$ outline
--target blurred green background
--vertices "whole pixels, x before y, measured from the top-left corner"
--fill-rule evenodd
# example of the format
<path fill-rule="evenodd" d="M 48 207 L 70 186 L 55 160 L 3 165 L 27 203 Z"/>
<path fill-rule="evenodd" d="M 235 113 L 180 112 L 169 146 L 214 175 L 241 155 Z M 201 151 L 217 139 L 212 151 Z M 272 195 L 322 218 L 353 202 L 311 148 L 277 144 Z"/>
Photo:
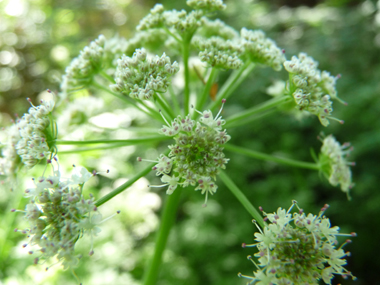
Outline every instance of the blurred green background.
<path fill-rule="evenodd" d="M 326 202 L 331 206 L 326 214 L 334 225 L 341 226 L 341 232 L 355 232 L 359 235 L 345 249 L 351 252 L 346 268 L 359 278 L 355 281 L 334 277 L 334 284 L 380 284 L 379 270 L 380 266 L 380 195 L 379 191 L 380 173 L 380 1 L 362 1 L 336 0 L 324 1 L 280 0 L 276 1 L 226 0 L 227 10 L 215 15 L 238 30 L 244 26 L 250 29 L 262 29 L 284 49 L 288 58 L 303 51 L 319 62 L 319 69 L 342 75 L 337 84 L 338 95 L 348 103 L 348 107 L 334 103 L 334 116 L 345 121 L 344 125 L 332 122 L 330 126 L 324 129 L 314 117 L 299 121 L 288 114 L 277 113 L 254 123 L 248 133 L 244 127 L 229 130 L 233 143 L 264 152 L 284 155 L 300 160 L 311 161 L 310 148 L 319 151 L 321 143 L 316 138 L 320 132 L 331 133 L 341 142 L 350 141 L 355 148 L 350 159 L 357 164 L 352 168 L 355 187 L 351 190 L 352 201 L 348 201 L 340 189 L 330 186 L 324 178 L 312 171 L 290 168 L 227 153 L 232 158 L 228 165 L 228 173 L 256 207 L 261 206 L 269 213 L 280 207 L 287 208 L 293 198 L 308 212 L 316 213 Z M 156 1 L 58 0 L 0 0 L 0 126 L 8 126 L 15 113 L 21 116 L 29 107 L 26 96 L 35 101 L 46 88 L 58 91 L 60 79 L 65 68 L 84 46 L 101 34 L 109 38 L 117 34 L 127 38 L 133 34 L 139 21 L 154 5 Z M 176 222 L 165 253 L 159 284 L 245 284 L 244 280 L 238 279 L 237 272 L 250 275 L 255 268 L 245 257 L 255 252 L 241 248 L 241 242 L 252 243 L 255 230 L 249 215 L 220 181 L 218 192 L 210 200 L 206 208 L 201 207 L 204 197 L 192 191 L 183 194 Z M 160 199 L 164 199 L 164 191 L 148 192 L 137 186 L 105 209 L 103 213 L 113 213 L 117 207 L 126 213 L 107 222 L 96 242 L 95 256 L 83 258 L 77 272 L 84 284 L 138 284 L 154 245 L 154 235 L 160 210 Z M 33 258 L 22 250 L 23 236 L 12 231 L 22 221 L 22 217 L 9 212 L 11 208 L 23 205 L 20 195 L 3 190 L 0 196 L 0 284 L 76 284 L 74 277 L 57 266 L 45 273 L 44 266 L 31 266 Z M 277 80 L 286 80 L 286 72 L 277 73 L 267 68 L 257 68 L 228 102 L 224 117 L 269 99 L 265 90 Z M 92 192 L 101 197 L 98 189 L 115 186 L 112 179 L 100 177 L 89 186 Z M 131 162 L 117 161 L 119 170 L 131 173 L 141 166 Z M 166 1 L 161 1 L 167 9 L 187 9 L 184 1 Z M 123 154 L 126 159 L 134 158 L 142 148 L 130 149 Z M 221 73 L 218 80 L 223 83 L 228 73 Z M 86 247 L 78 249 L 86 255 Z M 94 160 L 103 158 L 94 154 Z M 147 150 L 153 155 L 157 150 Z"/>

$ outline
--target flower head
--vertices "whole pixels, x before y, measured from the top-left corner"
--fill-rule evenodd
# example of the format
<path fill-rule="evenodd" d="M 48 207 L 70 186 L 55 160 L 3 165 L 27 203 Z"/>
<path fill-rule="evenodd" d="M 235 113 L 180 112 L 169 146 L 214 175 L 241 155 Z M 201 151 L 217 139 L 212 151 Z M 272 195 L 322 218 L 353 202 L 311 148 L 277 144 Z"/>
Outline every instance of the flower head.
<path fill-rule="evenodd" d="M 16 122 L 16 126 L 19 132 L 20 137 L 14 147 L 17 153 L 26 167 L 31 168 L 43 159 L 50 158 L 52 151 L 54 148 L 54 139 L 56 139 L 56 132 L 57 134 L 56 126 L 50 115 L 54 107 L 54 101 L 45 101 L 41 100 L 41 105 L 37 106 L 32 106 L 26 114 Z"/>
<path fill-rule="evenodd" d="M 321 166 L 321 169 L 328 179 L 331 185 L 336 186 L 340 184 L 341 190 L 349 195 L 349 191 L 354 185 L 352 182 L 350 166 L 355 164 L 346 160 L 352 150 L 353 149 L 349 143 L 346 143 L 342 145 L 331 135 L 324 137 L 322 143 L 321 152 L 319 156 L 319 162 Z"/>
<path fill-rule="evenodd" d="M 94 75 L 101 66 L 104 53 L 104 47 L 106 42 L 106 38 L 101 34 L 97 39 L 93 41 L 81 51 L 79 56 L 73 59 L 69 66 L 66 68 L 65 73 L 62 78 L 61 86 L 61 90 L 65 93 L 70 93 L 88 86 L 91 82 Z"/>
<path fill-rule="evenodd" d="M 162 4 L 156 4 L 151 10 L 149 14 L 141 20 L 136 29 L 140 31 L 164 27 L 180 34 L 195 31 L 198 26 L 200 26 L 201 22 L 200 20 L 203 15 L 204 14 L 202 10 L 194 10 L 188 13 L 184 10 L 179 11 L 175 10 L 168 11 L 164 11 L 164 8 Z"/>
<path fill-rule="evenodd" d="M 257 243 L 249 245 L 243 244 L 244 247 L 255 247 L 259 250 L 255 255 L 258 259 L 258 265 L 249 255 L 249 259 L 253 262 L 257 269 L 253 277 L 240 274 L 238 275 L 250 280 L 249 284 L 275 285 L 288 284 L 318 284 L 318 280 L 322 279 L 327 284 L 331 284 L 331 279 L 335 276 L 332 274 L 355 277 L 343 267 L 346 263 L 344 257 L 348 255 L 342 248 L 349 240 L 337 248 L 337 236 L 356 236 L 356 233 L 348 234 L 339 234 L 339 227 L 330 227 L 330 220 L 323 215 L 329 205 L 325 205 L 317 216 L 312 214 L 306 215 L 293 200 L 293 204 L 287 211 L 279 207 L 278 211 L 272 214 L 263 213 L 266 218 L 263 220 L 270 221 L 269 225 L 265 226 L 263 231 L 258 227 L 260 232 L 255 234 L 255 239 Z M 300 211 L 292 213 L 291 212 L 295 204 Z"/>
<path fill-rule="evenodd" d="M 25 209 L 25 218 L 29 223 L 29 227 L 22 231 L 28 236 L 29 240 L 28 245 L 38 247 L 41 254 L 36 260 L 42 259 L 47 260 L 55 255 L 65 268 L 74 267 L 77 265 L 80 256 L 75 253 L 75 244 L 78 239 L 86 234 L 91 236 L 96 235 L 100 230 L 97 225 L 101 222 L 101 215 L 95 205 L 92 195 L 88 199 L 84 198 L 82 191 L 83 185 L 89 178 L 90 174 L 84 167 L 77 167 L 73 172 L 71 179 L 62 179 L 59 171 L 55 171 L 53 175 L 46 177 L 40 177 L 34 181 L 35 187 L 26 190 L 27 196 L 31 198 Z M 94 252 L 91 247 L 90 254 Z"/>
<path fill-rule="evenodd" d="M 277 47 L 276 43 L 272 40 L 266 37 L 264 32 L 260 30 L 249 30 L 244 27 L 241 31 L 242 44 L 245 49 L 245 52 L 250 59 L 255 62 L 267 65 L 271 67 L 277 71 L 281 70 L 283 62 L 285 61 L 284 51 Z"/>
<path fill-rule="evenodd" d="M 219 169 L 224 169 L 229 159 L 225 158 L 223 151 L 223 145 L 230 140 L 230 137 L 222 127 L 226 122 L 220 117 L 220 111 L 214 119 L 211 111 L 207 110 L 202 113 L 198 121 L 191 119 L 190 114 L 183 118 L 179 116 L 172 121 L 171 124 L 168 123 L 160 129 L 159 133 L 174 138 L 175 143 L 169 146 L 170 152 L 168 156 L 162 155 L 158 158 L 157 164 L 152 169 L 157 171 L 157 175 L 161 175 L 162 186 L 169 186 L 167 193 L 170 194 L 179 186 L 185 187 L 189 185 L 196 186 L 195 190 L 201 190 L 201 194 L 206 194 L 206 201 L 209 194 L 214 194 L 218 188 L 215 182 Z"/>
<path fill-rule="evenodd" d="M 186 4 L 194 9 L 202 9 L 209 12 L 217 10 L 224 10 L 226 7 L 222 0 L 187 0 L 186 3 Z"/>
<path fill-rule="evenodd" d="M 225 40 L 220 37 L 212 37 L 207 39 L 199 36 L 194 38 L 194 44 L 200 51 L 199 56 L 202 61 L 207 62 L 210 66 L 225 69 L 236 69 L 240 67 L 244 62 L 238 57 L 242 55 L 244 50 L 242 46 L 229 40 Z"/>
<path fill-rule="evenodd" d="M 115 91 L 124 93 L 135 99 L 146 100 L 151 98 L 155 92 L 165 93 L 169 85 L 171 76 L 178 72 L 179 68 L 178 63 L 176 62 L 171 63 L 170 58 L 164 54 L 161 57 L 157 56 L 151 59 L 147 58 L 147 51 L 143 48 L 136 50 L 132 57 L 124 56 L 118 60 L 118 65 L 115 77 L 116 84 L 109 86 Z"/>
<path fill-rule="evenodd" d="M 337 97 L 337 93 L 335 87 L 335 83 L 338 77 L 333 77 L 326 71 L 321 71 L 317 68 L 319 63 L 304 53 L 300 53 L 298 57 L 293 56 L 291 60 L 284 62 L 284 67 L 289 73 L 289 80 L 287 83 L 288 94 L 293 97 L 296 107 L 300 110 L 304 110 L 317 116 L 323 126 L 327 126 L 329 123 L 329 119 L 337 120 L 342 123 L 343 122 L 331 116 L 332 108 L 332 101 L 329 99 L 337 99 L 343 102 Z"/>

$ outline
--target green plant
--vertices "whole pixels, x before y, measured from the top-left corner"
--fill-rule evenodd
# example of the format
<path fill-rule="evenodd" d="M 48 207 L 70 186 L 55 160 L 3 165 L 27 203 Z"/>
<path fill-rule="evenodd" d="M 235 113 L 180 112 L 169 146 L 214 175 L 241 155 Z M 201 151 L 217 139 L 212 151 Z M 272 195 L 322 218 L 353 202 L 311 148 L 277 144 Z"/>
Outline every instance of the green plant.
<path fill-rule="evenodd" d="M 290 273 L 281 273 L 280 267 L 271 265 L 278 256 L 270 254 L 277 244 L 298 243 L 305 239 L 307 249 L 291 248 L 295 255 L 304 250 L 318 251 L 320 259 L 306 265 L 311 271 L 306 280 L 311 284 L 322 278 L 328 285 L 334 274 L 352 275 L 342 267 L 345 253 L 340 249 L 334 249 L 334 240 L 325 233 L 300 230 L 300 235 L 289 225 L 291 218 L 281 220 L 282 228 L 273 231 L 246 196 L 223 169 L 228 169 L 228 163 L 235 158 L 225 158 L 224 150 L 254 158 L 317 171 L 324 174 L 333 186 L 339 185 L 346 194 L 353 185 L 349 164 L 345 159 L 347 144 L 341 145 L 331 136 L 324 137 L 320 156 L 313 155 L 315 162 L 305 162 L 279 156 L 275 156 L 230 144 L 227 130 L 258 121 L 270 112 L 284 110 L 301 116 L 316 115 L 323 126 L 328 126 L 330 120 L 342 121 L 332 117 L 332 99 L 341 101 L 336 94 L 335 85 L 337 78 L 317 68 L 318 63 L 304 53 L 287 61 L 283 51 L 261 31 L 243 28 L 240 33 L 219 20 L 212 21 L 207 17 L 226 7 L 221 1 L 186 1 L 193 11 L 165 11 L 162 5 L 157 4 L 138 26 L 139 32 L 129 40 L 118 37 L 110 39 L 100 36 L 81 52 L 66 69 L 55 105 L 58 110 L 70 110 L 68 124 L 54 116 L 52 101 L 43 101 L 39 107 L 32 106 L 28 112 L 6 131 L 8 138 L 3 150 L 2 166 L 10 184 L 14 184 L 18 169 L 44 165 L 42 177 L 36 179 L 34 187 L 28 188 L 27 195 L 30 199 L 25 211 L 29 227 L 22 231 L 30 237 L 30 245 L 39 245 L 42 253 L 35 262 L 57 255 L 65 267 L 75 268 L 79 257 L 74 251 L 77 240 L 87 233 L 92 238 L 97 232 L 101 218 L 98 209 L 152 170 L 156 171 L 169 195 L 165 204 L 152 260 L 145 274 L 144 284 L 152 284 L 156 281 L 162 256 L 180 199 L 183 187 L 202 191 L 207 205 L 208 196 L 217 193 L 219 178 L 236 197 L 262 228 L 264 232 L 272 230 L 269 240 L 261 250 L 267 258 L 264 269 L 260 266 L 250 282 L 260 281 L 264 284 L 296 284 L 300 281 Z M 158 158 L 126 182 L 99 199 L 85 198 L 84 185 L 92 175 L 84 168 L 77 168 L 69 179 L 63 179 L 59 169 L 63 166 L 55 160 L 63 154 L 90 152 L 141 144 L 150 144 L 160 149 Z M 267 101 L 222 119 L 223 109 L 220 104 L 227 104 L 234 93 L 255 68 L 263 64 L 279 72 L 283 65 L 290 76 L 280 93 Z M 135 112 L 143 114 L 149 128 L 130 128 L 132 135 L 130 139 L 110 139 L 114 134 L 106 131 L 104 125 L 90 118 L 100 110 L 86 110 L 89 106 L 97 104 L 95 99 L 93 93 L 108 104 L 100 106 L 111 115 L 110 124 L 117 116 L 116 106 L 123 104 Z M 103 129 L 84 130 L 84 140 L 63 139 L 71 136 L 69 131 L 78 129 L 89 122 Z M 325 230 L 338 234 L 336 228 L 330 228 L 329 222 L 321 214 L 310 222 L 316 227 L 323 224 Z M 281 234 L 291 235 L 291 240 L 275 241 Z M 84 146 L 84 148 L 60 149 L 63 145 Z M 173 138 L 175 142 L 162 149 L 163 142 Z M 228 79 L 220 82 L 217 75 L 228 74 Z M 339 254 L 332 263 L 331 252 Z M 48 169 L 52 170 L 52 175 L 44 176 Z M 159 130 L 152 136 L 151 127 Z M 222 87 L 216 93 L 216 83 Z M 80 105 L 84 110 L 76 109 L 74 105 Z M 198 51 L 197 60 L 191 61 Z M 272 223 L 279 219 L 269 218 Z M 94 253 L 91 246 L 90 255 Z"/>

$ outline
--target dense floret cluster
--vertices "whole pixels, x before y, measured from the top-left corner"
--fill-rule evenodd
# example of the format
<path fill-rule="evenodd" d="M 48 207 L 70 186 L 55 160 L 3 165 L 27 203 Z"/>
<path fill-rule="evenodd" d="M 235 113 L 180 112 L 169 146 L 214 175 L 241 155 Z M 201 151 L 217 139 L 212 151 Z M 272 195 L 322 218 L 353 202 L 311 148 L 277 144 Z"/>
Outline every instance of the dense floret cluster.
<path fill-rule="evenodd" d="M 247 257 L 253 262 L 257 269 L 254 273 L 254 277 L 246 276 L 239 273 L 239 276 L 250 280 L 249 284 L 276 285 L 286 284 L 289 285 L 303 284 L 318 285 L 321 278 L 326 284 L 331 284 L 331 280 L 335 274 L 346 276 L 350 276 L 355 279 L 350 272 L 343 267 L 346 263 L 344 257 L 350 255 L 341 248 L 351 240 L 348 240 L 337 249 L 337 236 L 356 236 L 356 233 L 346 234 L 340 234 L 337 226 L 331 227 L 329 219 L 324 216 L 324 213 L 328 207 L 328 204 L 322 208 L 318 216 L 311 214 L 306 215 L 300 208 L 298 212 L 291 213 L 293 206 L 298 204 L 294 201 L 288 211 L 280 208 L 274 214 L 268 214 L 264 212 L 265 220 L 270 224 L 265 226 L 263 230 L 258 227 L 260 232 L 255 234 L 257 243 L 248 245 L 243 243 L 243 247 L 255 247 L 260 251 L 254 255 L 258 258 L 258 264 L 254 261 L 251 256 Z"/>
<path fill-rule="evenodd" d="M 351 171 L 349 165 L 354 165 L 354 163 L 346 161 L 346 158 L 350 153 L 352 149 L 350 143 L 344 143 L 342 146 L 331 134 L 323 139 L 323 143 L 321 148 L 321 152 L 319 158 L 319 162 L 321 166 L 323 172 L 327 177 L 331 185 L 336 186 L 340 184 L 342 191 L 349 195 L 349 191 L 354 185 L 352 181 L 351 175 Z"/>
<path fill-rule="evenodd" d="M 121 92 L 135 99 L 146 100 L 151 99 L 156 92 L 165 93 L 170 83 L 170 77 L 179 71 L 179 67 L 177 62 L 171 63 L 170 58 L 164 54 L 160 57 L 156 56 L 153 58 L 147 58 L 147 53 L 145 49 L 137 49 L 135 53 L 130 57 L 123 55 L 121 59 L 118 60 L 118 66 L 115 75 L 115 80 L 116 84 L 110 86 L 111 89 L 117 92 Z"/>
<path fill-rule="evenodd" d="M 20 157 L 22 162 L 27 168 L 31 168 L 43 159 L 49 159 L 54 148 L 54 141 L 56 134 L 56 126 L 50 115 L 54 107 L 54 101 L 45 101 L 41 100 L 41 105 L 37 106 L 33 106 L 21 118 L 16 121 L 15 125 L 8 129 L 9 135 L 9 139 L 7 147 L 3 154 L 7 162 L 4 161 L 4 164 L 9 166 L 13 169 L 15 166 L 17 159 L 14 152 Z"/>
<path fill-rule="evenodd" d="M 289 79 L 287 83 L 287 91 L 290 96 L 292 96 L 298 109 L 307 111 L 317 116 L 323 126 L 329 125 L 329 119 L 336 119 L 330 116 L 332 111 L 333 111 L 331 99 L 337 99 L 341 101 L 337 96 L 335 84 L 338 77 L 333 77 L 326 71 L 321 71 L 317 69 L 318 63 L 311 57 L 304 53 L 300 53 L 298 57 L 293 56 L 291 60 L 285 62 L 284 65 L 285 69 L 289 72 Z"/>
<path fill-rule="evenodd" d="M 276 43 L 272 40 L 266 37 L 265 33 L 260 30 L 249 30 L 245 28 L 242 28 L 240 34 L 241 32 L 241 39 L 245 52 L 252 62 L 255 62 L 267 65 L 278 71 L 282 69 L 282 65 L 285 60 L 284 51 L 277 47 Z"/>
<path fill-rule="evenodd" d="M 84 183 L 88 181 L 92 176 L 84 167 L 76 167 L 73 172 L 70 179 L 66 180 L 62 179 L 59 171 L 55 171 L 53 175 L 46 177 L 40 177 L 34 180 L 35 187 L 29 188 L 25 191 L 30 200 L 25 209 L 25 218 L 29 224 L 28 228 L 20 231 L 28 236 L 29 242 L 23 246 L 38 246 L 39 255 L 35 260 L 35 264 L 42 260 L 48 260 L 56 255 L 58 260 L 65 268 L 74 267 L 77 265 L 80 256 L 75 253 L 75 244 L 80 237 L 89 234 L 91 237 L 97 234 L 100 230 L 97 226 L 101 221 L 102 217 L 94 203 L 94 198 L 92 197 L 85 199 L 82 191 Z M 92 247 L 89 255 L 93 254 Z M 34 253 L 31 249 L 30 254 Z"/>

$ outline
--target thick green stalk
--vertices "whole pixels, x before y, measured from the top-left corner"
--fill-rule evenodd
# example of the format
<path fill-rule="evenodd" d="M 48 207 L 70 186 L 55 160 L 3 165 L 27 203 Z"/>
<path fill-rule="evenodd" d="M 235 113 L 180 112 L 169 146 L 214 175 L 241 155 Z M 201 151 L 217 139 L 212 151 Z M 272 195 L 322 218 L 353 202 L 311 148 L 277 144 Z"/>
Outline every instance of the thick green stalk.
<path fill-rule="evenodd" d="M 153 257 L 144 278 L 144 285 L 151 285 L 156 284 L 157 278 L 159 273 L 159 269 L 162 261 L 162 255 L 166 245 L 171 228 L 174 222 L 176 217 L 176 213 L 178 206 L 181 190 L 177 189 L 173 194 L 167 196 L 166 202 L 162 213 L 160 226 L 156 238 L 156 242 Z"/>
<path fill-rule="evenodd" d="M 184 85 L 185 83 L 184 90 L 184 115 L 187 115 L 189 112 L 190 90 L 189 85 L 190 81 L 190 77 L 189 64 L 188 59 L 189 61 L 189 50 L 190 42 L 191 41 L 186 38 L 184 38 L 182 42 L 182 50 L 184 65 Z"/>
<path fill-rule="evenodd" d="M 222 99 L 228 99 L 231 95 L 237 88 L 247 77 L 256 65 L 248 60 L 240 69 L 234 71 L 223 85 L 219 91 L 216 96 L 216 100 L 212 103 L 211 103 L 207 109 L 214 110 L 220 103 Z"/>
<path fill-rule="evenodd" d="M 95 204 L 98 208 L 100 206 L 111 199 L 125 190 L 142 177 L 148 174 L 157 163 L 153 163 L 137 174 L 126 182 L 115 189 L 111 192 L 102 197 L 95 202 Z"/>
<path fill-rule="evenodd" d="M 226 121 L 225 128 L 229 128 L 243 125 L 248 121 L 247 118 L 258 114 L 258 113 L 266 111 L 272 108 L 285 103 L 289 100 L 289 96 L 283 96 L 279 97 L 276 97 L 269 100 L 253 107 L 242 112 L 240 112 L 226 119 Z"/>
<path fill-rule="evenodd" d="M 265 223 L 262 216 L 251 203 L 248 199 L 244 194 L 236 185 L 224 171 L 220 171 L 219 176 L 226 186 L 239 201 L 253 218 L 256 220 L 259 225 L 263 228 L 265 227 Z"/>
<path fill-rule="evenodd" d="M 168 139 L 168 137 L 164 136 L 154 136 L 152 137 L 148 137 L 135 139 L 119 140 L 96 140 L 78 141 L 62 140 L 58 140 L 54 141 L 56 145 L 77 145 L 96 144 L 115 144 L 113 143 L 119 144 L 123 144 L 124 146 L 129 145 L 133 145 L 137 144 L 154 142 Z"/>
<path fill-rule="evenodd" d="M 291 159 L 278 157 L 266 154 L 256 151 L 248 149 L 243 148 L 229 144 L 227 144 L 223 147 L 227 150 L 228 150 L 250 157 L 267 161 L 272 161 L 277 163 L 291 166 L 296 167 L 310 169 L 314 170 L 318 170 L 321 168 L 318 164 L 300 161 L 295 160 Z"/>
<path fill-rule="evenodd" d="M 214 67 L 212 68 L 202 94 L 201 95 L 198 99 L 196 107 L 196 109 L 201 111 L 209 96 L 210 91 L 213 84 L 217 75 L 218 71 L 218 69 Z M 195 112 L 194 114 L 199 114 Z M 194 115 L 195 117 L 198 115 Z"/>

